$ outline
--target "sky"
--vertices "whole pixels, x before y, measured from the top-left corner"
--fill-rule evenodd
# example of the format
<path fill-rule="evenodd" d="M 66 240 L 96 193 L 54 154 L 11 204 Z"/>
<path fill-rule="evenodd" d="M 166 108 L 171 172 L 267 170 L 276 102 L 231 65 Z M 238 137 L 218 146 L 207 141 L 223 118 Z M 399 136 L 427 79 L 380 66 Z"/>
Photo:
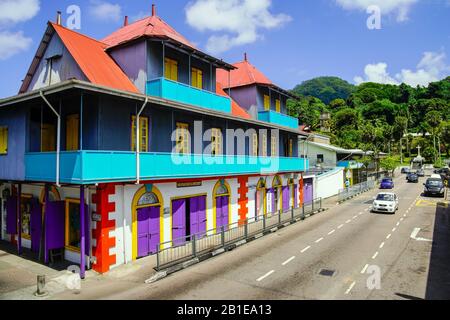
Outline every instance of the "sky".
<path fill-rule="evenodd" d="M 413 85 L 424 85 L 450 75 L 450 0 L 132 0 L 0 0 L 0 98 L 16 95 L 43 36 L 48 20 L 55 20 L 57 10 L 62 11 L 62 23 L 67 26 L 76 21 L 81 29 L 77 31 L 100 40 L 122 26 L 125 14 L 129 16 L 131 21 L 150 15 L 152 3 L 156 4 L 157 14 L 199 48 L 230 63 L 241 61 L 246 51 L 250 61 L 280 87 L 290 89 L 306 80 L 320 76 L 337 76 L 355 84 L 368 81 L 397 84 L 403 82 Z M 80 9 L 80 19 L 73 21 L 73 7 Z"/>

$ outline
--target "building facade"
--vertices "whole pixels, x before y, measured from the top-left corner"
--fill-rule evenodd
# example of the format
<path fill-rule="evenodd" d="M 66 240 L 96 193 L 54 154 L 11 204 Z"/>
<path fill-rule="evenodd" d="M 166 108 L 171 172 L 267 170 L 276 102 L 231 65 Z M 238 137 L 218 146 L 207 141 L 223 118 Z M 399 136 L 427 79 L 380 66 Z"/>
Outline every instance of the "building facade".
<path fill-rule="evenodd" d="M 246 223 L 247 219 L 298 207 L 304 202 L 302 173 L 308 168 L 308 162 L 298 156 L 299 139 L 298 120 L 288 116 L 285 107 L 288 93 L 271 84 L 269 88 L 256 83 L 256 106 L 245 104 L 245 94 L 234 94 L 230 85 L 217 80 L 226 73 L 231 80 L 239 67 L 203 53 L 161 19 L 153 8 L 152 15 L 131 24 L 126 21 L 123 27 L 101 41 L 93 39 L 50 22 L 17 96 L 0 100 L 0 127 L 2 134 L 0 157 L 1 238 L 18 246 L 18 251 L 29 250 L 40 254 L 47 264 L 55 254 L 62 254 L 66 260 L 80 264 L 83 276 L 85 267 L 104 273 L 114 267 L 156 253 L 158 249 L 184 244 L 192 235 L 212 234 L 232 225 Z M 279 98 L 264 98 L 271 91 L 276 91 Z"/>

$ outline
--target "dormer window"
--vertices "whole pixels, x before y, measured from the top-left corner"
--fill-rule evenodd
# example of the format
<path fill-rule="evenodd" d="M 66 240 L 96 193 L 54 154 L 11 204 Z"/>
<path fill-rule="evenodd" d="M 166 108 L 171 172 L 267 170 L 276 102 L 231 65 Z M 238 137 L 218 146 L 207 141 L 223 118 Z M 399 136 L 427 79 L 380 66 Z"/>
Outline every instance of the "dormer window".
<path fill-rule="evenodd" d="M 165 58 L 165 78 L 170 80 L 178 82 L 178 62 L 175 60 L 169 58 Z"/>
<path fill-rule="evenodd" d="M 191 73 L 191 79 L 192 83 L 191 86 L 199 89 L 203 89 L 203 74 L 202 70 L 196 68 L 192 68 Z"/>

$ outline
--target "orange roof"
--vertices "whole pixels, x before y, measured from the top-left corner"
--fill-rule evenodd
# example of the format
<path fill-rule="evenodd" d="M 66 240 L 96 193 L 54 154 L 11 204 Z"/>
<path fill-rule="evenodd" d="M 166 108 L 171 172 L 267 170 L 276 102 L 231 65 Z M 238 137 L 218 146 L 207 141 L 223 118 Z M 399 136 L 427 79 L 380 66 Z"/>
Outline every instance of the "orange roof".
<path fill-rule="evenodd" d="M 234 64 L 237 69 L 231 71 L 231 78 L 230 87 L 232 88 L 249 85 L 256 84 L 272 86 L 275 85 L 265 75 L 254 66 L 245 59 L 244 61 Z M 224 70 L 218 69 L 217 72 L 217 81 L 225 88 L 229 88 L 228 77 L 228 72 Z"/>
<path fill-rule="evenodd" d="M 154 37 L 158 38 L 171 39 L 194 49 L 196 49 L 195 46 L 159 17 L 154 15 L 137 21 L 121 28 L 105 38 L 101 41 L 107 44 L 109 48 L 143 37 Z"/>
<path fill-rule="evenodd" d="M 236 102 L 232 99 L 231 98 L 232 106 L 232 113 L 233 115 L 247 119 L 251 119 L 251 116 L 246 112 L 244 108 L 243 108 Z M 216 93 L 221 96 L 224 96 L 230 98 L 223 88 L 220 83 L 217 82 L 216 85 Z"/>
<path fill-rule="evenodd" d="M 105 51 L 107 45 L 96 40 L 56 24 L 49 22 L 54 29 L 82 71 L 91 83 L 116 89 L 138 93 L 140 92 L 136 87 L 109 55 Z"/>

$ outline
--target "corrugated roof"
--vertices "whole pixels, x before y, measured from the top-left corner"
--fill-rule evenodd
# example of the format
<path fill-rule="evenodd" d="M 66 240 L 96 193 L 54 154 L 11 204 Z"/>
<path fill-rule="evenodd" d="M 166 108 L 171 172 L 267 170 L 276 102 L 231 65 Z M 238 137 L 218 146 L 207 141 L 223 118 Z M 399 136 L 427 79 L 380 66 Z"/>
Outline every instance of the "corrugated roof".
<path fill-rule="evenodd" d="M 144 18 L 121 28 L 102 40 L 110 48 L 144 37 L 155 37 L 159 38 L 172 39 L 193 49 L 196 49 L 196 47 L 158 16 L 154 15 L 149 17 Z"/>
<path fill-rule="evenodd" d="M 226 92 L 219 83 L 216 83 L 216 93 L 219 95 L 227 97 L 231 99 L 232 105 L 232 113 L 233 115 L 247 119 L 251 119 L 251 117 L 245 110 L 245 109 L 240 106 L 237 102 L 230 98 Z"/>
<path fill-rule="evenodd" d="M 140 91 L 136 87 L 121 69 L 105 51 L 107 45 L 96 40 L 56 24 L 49 22 L 54 29 L 78 65 L 89 81 L 97 85 L 101 85 L 120 90 L 128 91 L 136 93 Z"/>

